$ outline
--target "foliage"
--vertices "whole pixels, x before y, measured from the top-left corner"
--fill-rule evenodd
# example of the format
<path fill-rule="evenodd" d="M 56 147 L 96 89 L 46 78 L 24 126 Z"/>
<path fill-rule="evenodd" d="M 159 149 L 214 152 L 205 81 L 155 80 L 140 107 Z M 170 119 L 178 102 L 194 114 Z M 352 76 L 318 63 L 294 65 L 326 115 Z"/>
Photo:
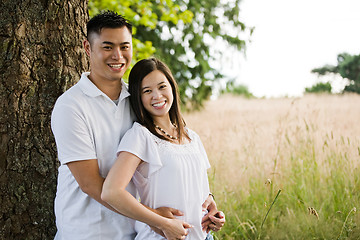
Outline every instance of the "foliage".
<path fill-rule="evenodd" d="M 308 93 L 331 93 L 332 87 L 330 83 L 331 82 L 326 82 L 324 83 L 320 82 L 316 84 L 309 88 L 305 88 L 305 92 Z"/>
<path fill-rule="evenodd" d="M 249 91 L 248 86 L 240 84 L 238 85 L 233 81 L 228 81 L 226 85 L 226 88 L 221 91 L 221 95 L 222 94 L 230 93 L 234 95 L 243 96 L 246 98 L 251 98 L 255 96 Z"/>
<path fill-rule="evenodd" d="M 134 36 L 134 61 L 154 55 L 168 64 L 179 84 L 180 93 L 183 102 L 189 101 L 196 106 L 200 106 L 203 100 L 208 98 L 212 93 L 214 83 L 224 77 L 220 72 L 208 64 L 218 56 L 225 47 L 232 47 L 237 51 L 244 50 L 246 43 L 239 35 L 248 30 L 250 35 L 254 29 L 248 29 L 239 19 L 240 10 L 239 6 L 240 0 L 230 0 L 224 3 L 219 0 L 178 0 L 174 1 L 166 0 L 159 0 L 155 1 L 145 0 L 89 0 L 89 12 L 91 16 L 105 9 L 113 10 L 123 15 L 133 23 L 135 29 Z M 217 45 L 222 45 L 221 50 Z"/>
<path fill-rule="evenodd" d="M 347 53 L 342 53 L 337 56 L 337 64 L 336 66 L 330 65 L 326 65 L 322 67 L 313 69 L 312 71 L 313 73 L 317 73 L 319 75 L 325 75 L 330 73 L 334 73 L 338 74 L 342 77 L 349 80 L 349 84 L 344 88 L 344 92 L 351 92 L 360 93 L 360 55 L 351 55 Z"/>

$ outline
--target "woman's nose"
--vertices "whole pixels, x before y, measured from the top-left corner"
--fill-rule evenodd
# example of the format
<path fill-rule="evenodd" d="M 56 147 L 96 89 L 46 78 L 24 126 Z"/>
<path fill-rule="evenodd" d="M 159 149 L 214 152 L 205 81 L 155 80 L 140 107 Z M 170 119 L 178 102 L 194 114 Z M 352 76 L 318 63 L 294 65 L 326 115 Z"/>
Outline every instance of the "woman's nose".
<path fill-rule="evenodd" d="M 152 93 L 153 97 L 152 95 L 153 99 L 159 99 L 161 97 L 161 93 L 157 90 L 154 90 Z"/>

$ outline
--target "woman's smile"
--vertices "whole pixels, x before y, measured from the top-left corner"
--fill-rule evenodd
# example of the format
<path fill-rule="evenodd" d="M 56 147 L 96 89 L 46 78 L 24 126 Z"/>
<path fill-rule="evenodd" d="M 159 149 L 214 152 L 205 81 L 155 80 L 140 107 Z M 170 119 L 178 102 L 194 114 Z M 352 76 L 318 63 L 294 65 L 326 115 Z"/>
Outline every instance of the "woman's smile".
<path fill-rule="evenodd" d="M 173 101 L 173 95 L 171 86 L 165 75 L 159 70 L 155 70 L 147 75 L 142 81 L 141 87 L 142 91 L 141 96 L 142 103 L 145 109 L 154 117 L 164 117 L 164 116 L 168 117 L 170 108 L 171 108 Z"/>
<path fill-rule="evenodd" d="M 159 102 L 152 104 L 153 107 L 157 109 L 160 109 L 164 107 L 166 103 L 166 101 L 161 101 L 163 102 Z"/>

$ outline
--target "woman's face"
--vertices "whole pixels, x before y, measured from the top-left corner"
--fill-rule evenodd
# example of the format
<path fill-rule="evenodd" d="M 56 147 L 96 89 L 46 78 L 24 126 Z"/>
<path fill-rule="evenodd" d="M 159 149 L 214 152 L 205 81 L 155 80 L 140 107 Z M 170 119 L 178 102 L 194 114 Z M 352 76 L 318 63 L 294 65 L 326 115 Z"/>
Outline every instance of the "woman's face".
<path fill-rule="evenodd" d="M 172 89 L 170 84 L 165 75 L 159 70 L 155 70 L 147 75 L 145 77 L 142 81 L 141 86 L 141 97 L 142 103 L 144 107 L 150 114 L 155 121 L 156 118 L 169 117 L 169 111 L 171 107 L 173 102 L 173 98 Z"/>

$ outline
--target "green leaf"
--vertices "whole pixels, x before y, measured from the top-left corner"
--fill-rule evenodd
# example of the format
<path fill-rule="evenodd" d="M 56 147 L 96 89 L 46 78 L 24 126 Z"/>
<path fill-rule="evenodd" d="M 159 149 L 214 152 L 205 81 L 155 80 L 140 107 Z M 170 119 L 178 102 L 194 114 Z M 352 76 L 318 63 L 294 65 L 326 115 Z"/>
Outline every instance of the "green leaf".
<path fill-rule="evenodd" d="M 210 49 L 215 49 L 216 54 L 221 54 L 221 52 L 217 51 L 215 46 L 210 45 L 209 41 L 205 42 L 204 37 L 216 39 L 222 39 L 229 46 L 240 51 L 244 51 L 248 39 L 243 39 L 239 37 L 241 32 L 247 32 L 251 35 L 254 28 L 247 28 L 244 23 L 239 20 L 240 10 L 240 0 L 228 0 L 227 4 L 223 4 L 218 0 L 177 0 L 173 1 L 169 0 L 159 0 L 155 1 L 143 0 L 89 0 L 89 12 L 91 17 L 103 10 L 112 10 L 125 16 L 134 26 L 133 37 L 134 35 L 133 43 L 134 53 L 133 62 L 143 58 L 147 58 L 154 55 L 164 61 L 171 69 L 175 77 L 179 84 L 180 92 L 182 101 L 196 107 L 201 106 L 202 102 L 212 94 L 214 83 L 223 79 L 223 75 L 211 66 L 209 64 L 209 59 L 214 58 Z M 191 83 L 195 78 L 198 86 L 192 86 Z M 226 30 L 232 29 L 231 33 Z"/>

